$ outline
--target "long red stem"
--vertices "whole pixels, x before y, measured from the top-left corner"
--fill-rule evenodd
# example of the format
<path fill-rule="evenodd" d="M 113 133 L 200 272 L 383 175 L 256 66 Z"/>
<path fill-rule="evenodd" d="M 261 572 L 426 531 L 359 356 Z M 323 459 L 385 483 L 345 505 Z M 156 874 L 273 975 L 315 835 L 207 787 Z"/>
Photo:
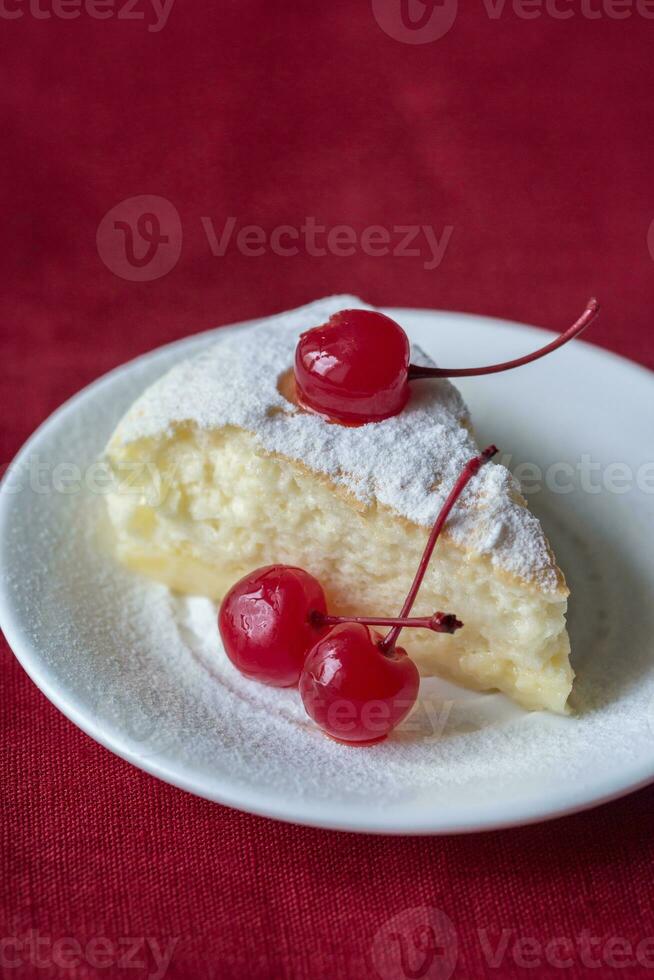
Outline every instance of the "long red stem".
<path fill-rule="evenodd" d="M 402 628 L 410 627 L 427 629 L 434 632 L 452 634 L 464 625 L 455 615 L 438 612 L 429 617 L 397 618 L 335 616 L 314 612 L 311 617 L 313 622 L 317 627 L 338 625 L 344 623 L 359 623 L 364 625 L 388 627 L 395 626 Z"/>
<path fill-rule="evenodd" d="M 554 351 L 582 333 L 589 326 L 599 313 L 600 308 L 597 300 L 593 297 L 588 303 L 584 313 L 572 326 L 553 341 L 539 350 L 514 360 L 483 367 L 456 369 L 423 367 L 418 365 L 409 365 L 409 381 L 430 378 L 465 377 L 478 376 L 506 371 L 526 364 L 536 360 Z"/>
<path fill-rule="evenodd" d="M 400 619 L 405 619 L 409 616 L 431 558 L 434 548 L 446 521 L 454 505 L 469 482 L 479 471 L 499 450 L 492 444 L 484 450 L 480 455 L 471 459 L 466 465 L 459 476 L 437 517 L 431 531 L 416 574 L 400 614 Z M 388 653 L 394 648 L 403 627 L 395 624 L 380 644 L 383 651 Z"/>

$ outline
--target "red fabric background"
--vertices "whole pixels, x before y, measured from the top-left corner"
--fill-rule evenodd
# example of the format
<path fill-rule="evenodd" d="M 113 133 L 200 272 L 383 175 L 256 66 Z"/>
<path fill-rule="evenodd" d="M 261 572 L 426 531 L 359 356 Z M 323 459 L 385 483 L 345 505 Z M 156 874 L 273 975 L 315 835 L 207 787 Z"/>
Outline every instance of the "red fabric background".
<path fill-rule="evenodd" d="M 466 3 L 448 34 L 433 43 L 409 45 L 386 35 L 374 19 L 369 0 L 321 3 L 260 0 L 178 0 L 161 32 L 147 31 L 148 20 L 39 18 L 18 0 L 6 0 L 5 10 L 22 10 L 23 17 L 1 20 L 3 289 L 0 297 L 2 404 L 0 461 L 7 463 L 33 429 L 67 397 L 108 369 L 154 346 L 215 325 L 287 308 L 332 291 L 354 291 L 375 303 L 450 308 L 502 316 L 558 328 L 571 322 L 594 291 L 603 301 L 604 315 L 592 331 L 592 341 L 654 367 L 651 327 L 654 269 L 646 238 L 654 215 L 652 110 L 654 22 L 636 13 L 623 20 L 560 0 L 573 17 L 526 19 L 507 6 L 499 18 L 489 18 L 482 1 Z M 131 768 L 74 728 L 38 693 L 3 643 L 0 760 L 2 787 L 0 940 L 38 930 L 51 965 L 0 966 L 2 977 L 145 977 L 153 968 L 57 967 L 48 940 L 141 937 L 178 940 L 167 975 L 171 979 L 375 977 L 370 955 L 375 934 L 394 913 L 420 906 L 441 908 L 454 922 L 460 945 L 455 977 L 647 976 L 651 969 L 585 965 L 579 951 L 571 968 L 525 968 L 509 952 L 499 969 L 486 964 L 478 930 L 486 928 L 495 944 L 504 928 L 541 941 L 590 933 L 637 942 L 654 934 L 651 814 L 654 788 L 588 813 L 546 825 L 467 838 L 399 839 L 344 835 L 275 824 L 193 798 Z M 210 216 L 219 227 L 227 216 L 269 229 L 313 216 L 325 225 L 429 225 L 454 228 L 442 265 L 429 272 L 420 257 L 242 255 L 232 244 L 223 258 L 212 257 L 199 218 Z M 99 259 L 95 234 L 102 216 L 125 197 L 159 194 L 176 206 L 183 226 L 183 249 L 176 268 L 156 281 L 132 282 L 113 274 Z"/>

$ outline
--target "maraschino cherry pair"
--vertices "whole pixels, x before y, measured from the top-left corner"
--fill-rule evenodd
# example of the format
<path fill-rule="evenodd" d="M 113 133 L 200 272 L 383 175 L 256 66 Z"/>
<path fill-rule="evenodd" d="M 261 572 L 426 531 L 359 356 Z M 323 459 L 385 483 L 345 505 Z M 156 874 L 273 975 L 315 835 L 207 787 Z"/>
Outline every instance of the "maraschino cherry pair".
<path fill-rule="evenodd" d="M 438 612 L 428 618 L 410 618 L 410 614 L 440 532 L 465 486 L 498 450 L 492 445 L 467 463 L 445 502 L 433 526 L 413 582 L 398 618 L 390 619 L 370 617 L 335 617 L 327 614 L 325 594 L 319 582 L 306 571 L 292 566 L 274 565 L 256 570 L 242 579 L 226 594 L 219 611 L 219 628 L 227 656 L 243 674 L 265 683 L 281 687 L 298 685 L 307 713 L 325 733 L 338 740 L 361 745 L 381 741 L 407 716 L 416 701 L 420 682 L 417 667 L 397 643 L 402 628 L 415 627 L 451 634 L 464 625 L 453 615 Z M 372 627 L 391 627 L 385 638 Z"/>
<path fill-rule="evenodd" d="M 295 354 L 295 385 L 297 402 L 304 408 L 335 422 L 353 426 L 380 421 L 401 413 L 410 395 L 409 382 L 425 379 L 477 376 L 505 371 L 534 361 L 552 352 L 580 334 L 594 319 L 600 310 L 597 300 L 591 299 L 579 320 L 551 343 L 532 353 L 511 361 L 483 367 L 456 369 L 422 367 L 410 364 L 410 343 L 405 331 L 392 319 L 376 311 L 355 309 L 341 311 L 330 317 L 327 323 L 309 330 L 301 335 Z"/>

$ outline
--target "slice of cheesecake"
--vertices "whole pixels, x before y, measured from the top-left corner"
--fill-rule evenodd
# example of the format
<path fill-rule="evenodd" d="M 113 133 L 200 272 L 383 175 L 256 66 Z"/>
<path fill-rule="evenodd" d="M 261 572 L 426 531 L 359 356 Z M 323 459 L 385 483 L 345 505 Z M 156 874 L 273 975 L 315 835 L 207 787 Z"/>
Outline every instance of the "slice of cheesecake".
<path fill-rule="evenodd" d="M 339 426 L 300 409 L 290 398 L 286 381 L 299 334 L 341 309 L 366 306 L 353 296 L 336 296 L 263 321 L 259 325 L 228 334 L 193 359 L 182 362 L 142 394 L 120 422 L 106 450 L 115 478 L 108 506 L 118 556 L 126 565 L 181 592 L 220 598 L 245 573 L 272 562 L 298 565 L 315 575 L 324 586 L 332 614 L 393 616 L 398 613 L 416 570 L 431 525 L 463 465 L 477 452 L 465 404 L 456 388 L 445 380 L 416 385 L 407 408 L 394 418 L 356 428 Z M 425 674 L 438 673 L 478 690 L 499 689 L 527 708 L 564 712 L 573 679 L 565 621 L 568 590 L 538 520 L 530 513 L 513 477 L 502 465 L 490 464 L 472 482 L 450 516 L 412 613 L 417 616 L 443 609 L 456 614 L 465 624 L 453 637 L 414 629 L 403 632 L 402 643 Z M 421 351 L 413 349 L 413 362 L 431 363 Z"/>

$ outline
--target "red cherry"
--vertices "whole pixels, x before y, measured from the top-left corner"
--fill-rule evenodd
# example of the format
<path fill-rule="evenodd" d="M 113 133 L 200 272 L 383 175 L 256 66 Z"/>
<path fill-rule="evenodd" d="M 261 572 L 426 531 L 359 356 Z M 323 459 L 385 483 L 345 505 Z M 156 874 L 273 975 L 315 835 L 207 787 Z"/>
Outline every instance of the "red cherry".
<path fill-rule="evenodd" d="M 303 569 L 290 566 L 272 565 L 246 575 L 230 589 L 221 604 L 218 623 L 225 650 L 232 663 L 245 675 L 270 685 L 284 687 L 297 684 L 307 651 L 325 629 L 312 616 L 326 613 L 325 595 L 319 582 Z"/>
<path fill-rule="evenodd" d="M 357 744 L 367 744 L 384 739 L 408 714 L 416 700 L 419 686 L 418 670 L 402 648 L 395 646 L 405 622 L 417 626 L 418 620 L 407 620 L 423 579 L 436 543 L 449 514 L 464 488 L 479 470 L 497 451 L 496 446 L 490 446 L 478 456 L 470 460 L 460 475 L 442 507 L 431 531 L 415 577 L 400 614 L 386 637 L 359 622 L 337 625 L 316 643 L 308 654 L 300 677 L 299 690 L 307 713 L 329 736 Z M 438 625 L 440 632 L 453 632 L 462 625 L 455 617 L 438 614 L 427 622 Z M 331 621 L 331 617 L 317 617 L 321 623 Z"/>
<path fill-rule="evenodd" d="M 218 620 L 219 629 L 225 650 L 232 663 L 246 676 L 274 686 L 291 686 L 296 684 L 307 652 L 330 626 L 352 621 L 366 624 L 424 628 L 441 633 L 452 633 L 463 625 L 452 614 L 436 613 L 430 617 L 410 619 L 355 618 L 327 616 L 324 590 L 315 578 L 300 568 L 283 565 L 274 565 L 258 569 L 245 576 L 231 588 L 221 603 Z"/>
<path fill-rule="evenodd" d="M 552 352 L 580 334 L 595 318 L 600 310 L 597 300 L 591 299 L 579 320 L 552 342 L 537 351 L 514 360 L 484 367 L 456 369 L 422 367 L 409 364 L 409 341 L 403 329 L 391 319 L 380 313 L 363 310 L 344 310 L 332 316 L 326 324 L 314 328 L 302 334 L 297 346 L 295 360 L 296 395 L 299 403 L 305 408 L 340 424 L 357 425 L 380 421 L 401 413 L 409 397 L 409 382 L 420 379 L 477 376 L 505 371 L 534 361 Z"/>
<path fill-rule="evenodd" d="M 380 421 L 401 411 L 409 398 L 408 376 L 410 347 L 407 335 L 395 321 L 378 312 L 361 310 L 344 310 L 330 317 L 327 323 L 303 333 L 296 348 L 295 365 L 296 394 L 300 405 L 344 424 L 360 424 L 371 421 Z"/>
<path fill-rule="evenodd" d="M 403 649 L 396 647 L 387 653 L 382 650 L 382 635 L 375 630 L 359 623 L 346 623 L 334 627 L 313 648 L 307 658 L 300 679 L 300 694 L 308 714 L 322 730 L 332 737 L 349 743 L 368 744 L 383 740 L 407 715 L 415 703 L 420 681 L 418 669 Z"/>

